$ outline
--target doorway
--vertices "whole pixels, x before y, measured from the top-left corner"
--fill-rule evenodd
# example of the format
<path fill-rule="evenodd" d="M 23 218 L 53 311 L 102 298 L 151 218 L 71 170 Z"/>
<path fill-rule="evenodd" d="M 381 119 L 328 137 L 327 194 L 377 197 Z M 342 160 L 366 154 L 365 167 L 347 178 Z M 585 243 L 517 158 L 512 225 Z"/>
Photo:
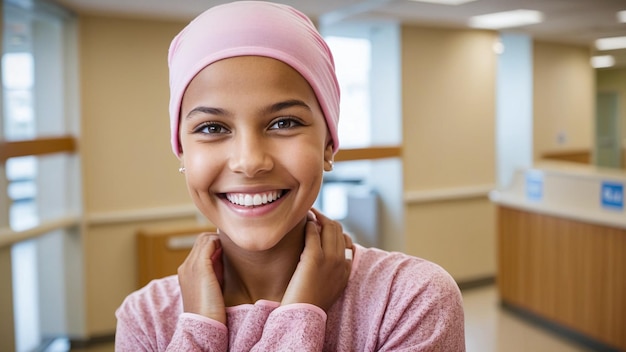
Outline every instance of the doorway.
<path fill-rule="evenodd" d="M 597 166 L 611 168 L 621 168 L 622 164 L 621 135 L 620 131 L 618 95 L 616 92 L 598 92 L 596 102 L 596 121 L 595 156 L 595 163 Z"/>

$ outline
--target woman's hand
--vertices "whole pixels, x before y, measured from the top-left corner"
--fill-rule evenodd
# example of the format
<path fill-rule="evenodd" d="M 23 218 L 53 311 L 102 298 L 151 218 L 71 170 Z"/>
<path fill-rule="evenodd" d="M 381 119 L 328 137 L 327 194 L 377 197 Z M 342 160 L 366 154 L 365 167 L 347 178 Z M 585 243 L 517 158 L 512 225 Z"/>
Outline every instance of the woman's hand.
<path fill-rule="evenodd" d="M 211 233 L 202 233 L 197 238 L 192 249 L 186 259 L 178 268 L 178 278 L 181 291 L 184 312 L 195 313 L 215 320 L 226 324 L 226 317 L 225 306 L 220 283 L 223 269 L 221 259 L 222 248 L 218 235 Z"/>
<path fill-rule="evenodd" d="M 297 266 L 281 302 L 282 305 L 293 303 L 306 303 L 313 304 L 327 311 L 339 297 L 347 285 L 351 270 L 351 258 L 346 260 L 346 249 L 352 250 L 352 242 L 349 236 L 344 235 L 341 224 L 328 218 L 316 210 L 312 210 L 318 221 L 308 219 L 305 230 L 305 246 Z"/>

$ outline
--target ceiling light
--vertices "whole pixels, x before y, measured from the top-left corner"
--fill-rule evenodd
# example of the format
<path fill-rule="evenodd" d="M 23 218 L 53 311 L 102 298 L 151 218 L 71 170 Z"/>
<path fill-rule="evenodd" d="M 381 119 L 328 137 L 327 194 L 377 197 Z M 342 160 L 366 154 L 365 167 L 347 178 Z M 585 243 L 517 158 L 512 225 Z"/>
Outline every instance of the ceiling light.
<path fill-rule="evenodd" d="M 601 38 L 596 40 L 595 43 L 596 48 L 601 51 L 606 50 L 611 50 L 622 49 L 626 48 L 626 36 L 619 37 Z"/>
<path fill-rule="evenodd" d="M 626 10 L 622 11 L 617 12 L 617 17 L 619 22 L 624 23 L 626 23 Z"/>
<path fill-rule="evenodd" d="M 477 0 L 412 0 L 410 1 L 421 2 L 432 3 L 436 4 L 449 5 L 460 5 L 466 3 L 472 2 Z"/>
<path fill-rule="evenodd" d="M 609 55 L 604 55 L 600 56 L 595 56 L 591 57 L 591 64 L 593 68 L 603 68 L 610 67 L 614 66 L 615 62 L 615 60 L 613 56 Z"/>
<path fill-rule="evenodd" d="M 474 28 L 495 29 L 517 27 L 543 22 L 543 13 L 539 12 L 539 11 L 519 9 L 519 10 L 510 11 L 488 14 L 471 17 L 469 21 L 469 26 Z"/>

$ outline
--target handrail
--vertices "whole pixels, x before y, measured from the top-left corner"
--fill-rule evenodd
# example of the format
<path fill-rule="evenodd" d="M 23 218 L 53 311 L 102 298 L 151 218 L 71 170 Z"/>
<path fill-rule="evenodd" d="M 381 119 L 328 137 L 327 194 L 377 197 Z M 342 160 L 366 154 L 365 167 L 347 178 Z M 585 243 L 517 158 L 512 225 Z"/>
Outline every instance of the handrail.
<path fill-rule="evenodd" d="M 0 228 L 0 248 L 10 246 L 16 243 L 37 237 L 56 230 L 80 225 L 81 217 L 78 215 L 68 215 L 51 220 L 43 221 L 39 225 L 23 230 L 16 231 L 9 228 Z"/>
<path fill-rule="evenodd" d="M 19 157 L 33 155 L 41 155 L 54 153 L 67 152 L 71 153 L 76 151 L 76 141 L 74 137 L 70 136 L 60 136 L 58 137 L 43 137 L 29 140 L 11 141 L 0 141 L 0 163 L 4 163 L 8 159 L 14 157 Z"/>
<path fill-rule="evenodd" d="M 404 200 L 405 204 L 419 204 L 444 201 L 477 198 L 483 198 L 487 199 L 489 195 L 489 192 L 497 187 L 493 184 L 483 184 L 485 185 L 480 185 L 434 189 L 419 191 L 405 191 Z"/>
<path fill-rule="evenodd" d="M 386 158 L 393 158 L 402 156 L 402 146 L 375 146 L 375 147 L 340 149 L 335 156 L 334 161 L 347 161 L 366 160 L 370 160 Z"/>
<path fill-rule="evenodd" d="M 194 216 L 198 216 L 199 212 L 193 204 L 183 204 L 181 205 L 156 207 L 150 208 L 131 209 L 122 211 L 96 212 L 86 214 L 85 221 L 88 226 L 92 226 L 118 224 L 146 221 L 169 219 Z"/>

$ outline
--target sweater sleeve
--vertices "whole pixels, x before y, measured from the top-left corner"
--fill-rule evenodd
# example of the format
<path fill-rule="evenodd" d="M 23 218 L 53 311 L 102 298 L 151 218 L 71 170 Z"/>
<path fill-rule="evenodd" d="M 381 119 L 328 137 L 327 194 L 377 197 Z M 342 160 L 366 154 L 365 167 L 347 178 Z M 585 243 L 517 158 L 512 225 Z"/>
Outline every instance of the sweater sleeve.
<path fill-rule="evenodd" d="M 167 347 L 167 351 L 195 351 L 218 352 L 227 351 L 228 347 L 228 336 L 226 326 L 218 322 L 195 314 L 183 313 L 179 318 L 176 330 L 171 341 Z"/>
<path fill-rule="evenodd" d="M 304 352 L 313 351 L 322 351 L 324 342 L 327 314 L 320 308 L 310 304 L 299 303 L 279 307 L 271 312 L 265 324 L 261 338 L 254 346 L 251 351 L 300 351 Z"/>
<path fill-rule="evenodd" d="M 155 280 L 142 289 L 129 295 L 116 311 L 117 323 L 115 341 L 115 351 L 205 351 L 220 352 L 228 350 L 228 329 L 224 324 L 199 315 L 188 313 L 183 313 L 178 294 L 178 290 L 175 278 L 168 278 L 161 280 Z"/>

